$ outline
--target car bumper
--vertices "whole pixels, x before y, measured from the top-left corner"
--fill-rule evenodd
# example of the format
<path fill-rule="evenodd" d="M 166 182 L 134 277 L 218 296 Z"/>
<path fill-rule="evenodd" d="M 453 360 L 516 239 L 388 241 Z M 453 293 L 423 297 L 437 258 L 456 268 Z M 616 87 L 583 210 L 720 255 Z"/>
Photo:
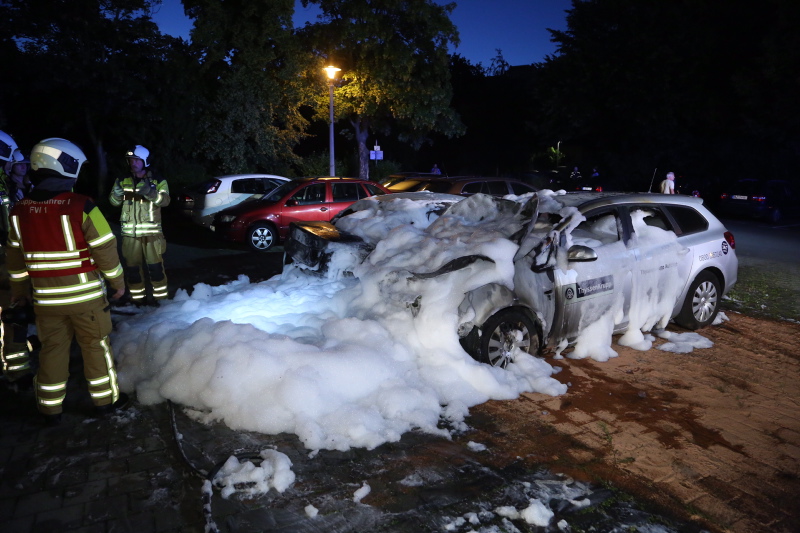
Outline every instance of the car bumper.
<path fill-rule="evenodd" d="M 291 223 L 289 228 L 287 237 L 284 243 L 284 249 L 287 255 L 292 261 L 309 269 L 325 273 L 336 247 L 344 246 L 363 258 L 371 251 L 372 247 L 366 244 L 360 237 L 339 231 L 332 223 L 319 221 L 315 222 Z"/>

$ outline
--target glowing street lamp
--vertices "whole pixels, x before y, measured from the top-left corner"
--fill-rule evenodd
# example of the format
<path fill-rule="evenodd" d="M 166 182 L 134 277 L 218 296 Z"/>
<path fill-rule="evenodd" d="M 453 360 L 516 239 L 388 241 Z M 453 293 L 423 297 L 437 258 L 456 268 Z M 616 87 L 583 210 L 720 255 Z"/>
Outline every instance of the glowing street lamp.
<path fill-rule="evenodd" d="M 329 93 L 329 109 L 330 115 L 329 119 L 330 123 L 329 138 L 329 151 L 330 155 L 329 170 L 329 176 L 335 176 L 334 141 L 334 84 L 337 72 L 341 72 L 341 69 L 333 66 L 328 66 L 323 69 L 326 73 L 328 77 Z"/>

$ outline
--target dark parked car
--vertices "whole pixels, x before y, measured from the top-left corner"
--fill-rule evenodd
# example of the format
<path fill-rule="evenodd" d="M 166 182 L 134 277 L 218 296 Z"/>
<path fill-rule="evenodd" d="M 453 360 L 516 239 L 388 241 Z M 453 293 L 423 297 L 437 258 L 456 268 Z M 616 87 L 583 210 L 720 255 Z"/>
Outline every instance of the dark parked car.
<path fill-rule="evenodd" d="M 535 187 L 525 182 L 516 179 L 497 177 L 463 176 L 465 177 L 412 177 L 388 186 L 390 192 L 413 192 L 426 191 L 464 196 L 469 196 L 477 193 L 481 193 L 496 197 L 501 197 L 511 194 L 519 196 L 538 191 Z"/>
<path fill-rule="evenodd" d="M 782 180 L 742 179 L 733 183 L 725 192 L 721 193 L 718 208 L 720 214 L 730 216 L 740 216 L 764 219 L 773 224 L 779 223 L 785 219 L 796 216 L 798 211 L 797 205 L 798 199 L 797 194 L 789 182 Z"/>
<path fill-rule="evenodd" d="M 352 178 L 325 177 L 295 179 L 285 183 L 260 199 L 217 212 L 211 229 L 227 240 L 235 242 L 245 242 L 255 251 L 265 251 L 286 237 L 290 222 L 328 221 L 357 200 L 389 192 L 383 187 L 373 182 Z"/>

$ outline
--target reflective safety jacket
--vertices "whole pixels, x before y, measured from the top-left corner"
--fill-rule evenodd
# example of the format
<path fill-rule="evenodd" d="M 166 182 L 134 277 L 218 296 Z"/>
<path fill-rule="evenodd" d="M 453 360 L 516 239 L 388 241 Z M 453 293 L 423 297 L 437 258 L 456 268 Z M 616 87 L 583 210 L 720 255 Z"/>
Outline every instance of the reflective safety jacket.
<path fill-rule="evenodd" d="M 0 169 L 0 234 L 3 238 L 7 236 L 9 225 L 9 212 L 11 208 L 9 190 L 10 175 L 9 177 L 1 167 Z M 0 244 L 5 245 L 5 240 Z"/>
<path fill-rule="evenodd" d="M 166 207 L 170 201 L 169 189 L 166 181 L 154 175 L 149 169 L 144 178 L 137 178 L 131 175 L 123 179 L 116 180 L 109 198 L 112 205 L 117 206 L 123 205 L 120 219 L 122 236 L 129 237 L 142 237 L 162 234 L 161 217 L 161 207 Z"/>
<path fill-rule="evenodd" d="M 117 251 L 116 240 L 107 221 L 89 197 L 71 192 L 54 193 L 45 191 L 34 191 L 31 196 L 20 200 L 11 211 L 11 226 L 6 254 L 12 293 L 15 298 L 29 297 L 32 287 L 35 312 L 42 315 L 61 315 L 83 312 L 107 305 L 103 276 L 114 290 L 124 288 L 124 278 Z"/>

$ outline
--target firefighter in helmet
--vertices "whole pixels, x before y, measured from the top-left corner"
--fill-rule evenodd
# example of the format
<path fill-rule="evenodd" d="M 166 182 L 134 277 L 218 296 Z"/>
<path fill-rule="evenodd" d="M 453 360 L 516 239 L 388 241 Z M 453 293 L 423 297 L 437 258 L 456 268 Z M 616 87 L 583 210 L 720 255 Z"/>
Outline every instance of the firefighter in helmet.
<path fill-rule="evenodd" d="M 5 263 L 5 247 L 8 235 L 9 219 L 12 195 L 10 191 L 13 183 L 11 173 L 16 163 L 23 159 L 15 141 L 6 133 L 0 130 L 0 211 L 0 247 L 3 256 L 0 277 L 2 293 L 0 300 L 0 358 L 2 364 L 2 373 L 8 381 L 22 388 L 29 388 L 32 381 L 32 368 L 30 362 L 30 348 L 27 337 L 28 323 L 25 306 L 12 306 L 9 291 L 10 285 L 7 267 Z"/>
<path fill-rule="evenodd" d="M 139 305 L 150 303 L 158 306 L 158 300 L 165 299 L 168 294 L 167 279 L 164 267 L 163 255 L 166 250 L 166 241 L 162 233 L 161 218 L 161 208 L 169 205 L 170 197 L 167 182 L 156 174 L 151 167 L 149 150 L 143 146 L 137 145 L 126 154 L 130 170 L 129 175 L 123 179 L 116 179 L 109 198 L 112 205 L 122 206 L 121 219 L 122 253 L 125 266 L 125 275 L 132 303 Z M 146 278 L 149 280 L 153 294 L 147 295 Z"/>
<path fill-rule="evenodd" d="M 59 138 L 48 138 L 35 145 L 31 152 L 33 191 L 15 205 L 10 214 L 11 224 L 8 241 L 7 264 L 11 279 L 12 303 L 23 304 L 32 298 L 38 334 L 42 343 L 34 386 L 38 410 L 50 424 L 59 423 L 68 382 L 70 346 L 74 335 L 81 349 L 88 389 L 98 414 L 105 414 L 127 404 L 127 395 L 119 391 L 113 356 L 108 337 L 112 330 L 106 284 L 110 285 L 111 299 L 124 295 L 125 286 L 114 235 L 106 220 L 91 198 L 71 191 L 86 157 L 73 142 Z"/>

